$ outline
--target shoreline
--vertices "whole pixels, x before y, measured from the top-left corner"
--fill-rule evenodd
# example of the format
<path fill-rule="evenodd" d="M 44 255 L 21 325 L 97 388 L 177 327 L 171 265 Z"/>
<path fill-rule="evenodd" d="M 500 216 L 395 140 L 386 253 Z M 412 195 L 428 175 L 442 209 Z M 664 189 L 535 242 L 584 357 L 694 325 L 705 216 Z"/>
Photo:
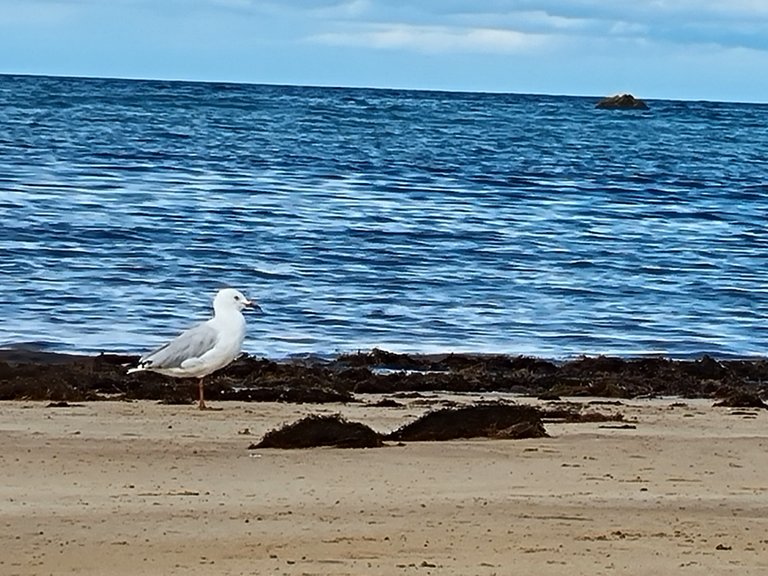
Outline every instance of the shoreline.
<path fill-rule="evenodd" d="M 426 358 L 438 358 L 450 355 L 457 355 L 479 357 L 526 357 L 539 359 L 558 364 L 584 358 L 608 357 L 626 360 L 655 359 L 666 359 L 676 361 L 691 361 L 707 357 L 722 361 L 749 361 L 768 360 L 768 354 L 764 355 L 757 353 L 727 353 L 704 349 L 692 352 L 674 353 L 657 350 L 622 353 L 606 351 L 583 351 L 554 354 L 502 349 L 469 349 L 433 348 L 426 351 L 393 348 L 382 346 L 354 347 L 346 349 L 336 349 L 332 352 L 312 351 L 300 351 L 277 354 L 255 354 L 243 349 L 242 353 L 251 357 L 262 358 L 277 362 L 316 361 L 332 361 L 341 356 L 363 355 L 383 351 L 396 355 Z M 107 349 L 82 349 L 74 347 L 59 347 L 49 342 L 21 341 L 6 341 L 0 345 L 0 363 L 10 357 L 38 357 L 42 359 L 95 357 L 100 355 L 134 357 L 138 357 L 147 350 Z"/>
<path fill-rule="evenodd" d="M 242 401 L 335 402 L 352 401 L 354 394 L 439 391 L 459 393 L 500 392 L 542 398 L 591 396 L 622 398 L 670 396 L 712 398 L 728 398 L 735 395 L 751 395 L 755 406 L 768 396 L 768 359 L 720 360 L 707 355 L 694 360 L 676 360 L 660 357 L 625 358 L 605 356 L 584 357 L 562 362 L 527 356 L 446 353 L 423 355 L 400 354 L 374 348 L 367 352 L 339 355 L 331 359 L 313 357 L 277 361 L 243 355 L 227 367 L 205 378 L 206 396 L 215 401 Z M 195 398 L 190 380 L 176 379 L 149 372 L 127 374 L 127 367 L 138 361 L 138 356 L 112 354 L 84 355 L 62 354 L 36 350 L 0 349 L 0 400 L 27 399 L 70 401 L 121 399 L 150 399 L 176 403 L 192 402 Z"/>

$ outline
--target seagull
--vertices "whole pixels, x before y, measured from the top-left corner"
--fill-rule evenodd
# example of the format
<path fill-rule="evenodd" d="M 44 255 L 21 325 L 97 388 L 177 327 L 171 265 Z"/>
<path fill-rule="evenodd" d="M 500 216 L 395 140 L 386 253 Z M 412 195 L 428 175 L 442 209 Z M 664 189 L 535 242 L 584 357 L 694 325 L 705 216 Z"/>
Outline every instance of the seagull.
<path fill-rule="evenodd" d="M 168 343 L 141 357 L 137 367 L 129 369 L 128 373 L 150 371 L 178 378 L 193 377 L 198 379 L 199 399 L 198 407 L 201 411 L 206 409 L 203 383 L 206 376 L 230 364 L 240 353 L 245 334 L 246 324 L 242 312 L 247 307 L 261 312 L 261 308 L 249 300 L 238 290 L 231 288 L 225 288 L 218 291 L 213 301 L 214 314 L 212 318 L 185 331 Z"/>

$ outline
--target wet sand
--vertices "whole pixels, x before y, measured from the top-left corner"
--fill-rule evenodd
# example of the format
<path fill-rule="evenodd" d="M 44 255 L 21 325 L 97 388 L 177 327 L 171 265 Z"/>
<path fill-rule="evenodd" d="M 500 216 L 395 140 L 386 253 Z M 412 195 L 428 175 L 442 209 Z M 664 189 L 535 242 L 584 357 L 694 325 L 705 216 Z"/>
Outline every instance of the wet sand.
<path fill-rule="evenodd" d="M 47 402 L 13 401 L 0 403 L 0 574 L 186 575 L 239 574 L 335 575 L 444 574 L 463 575 L 546 574 L 755 574 L 768 574 L 768 484 L 765 479 L 768 410 L 713 407 L 713 399 L 631 399 L 610 407 L 624 414 L 624 423 L 545 423 L 550 438 L 396 443 L 372 449 L 247 450 L 267 431 L 310 414 L 337 414 L 387 433 L 427 411 L 425 398 L 398 399 L 405 407 L 372 407 L 377 397 L 365 397 L 366 404 L 295 404 L 218 402 L 221 411 L 200 412 L 189 406 L 162 405 L 148 400 L 87 402 L 62 408 L 47 407 Z M 450 397 L 462 403 L 479 396 Z M 543 405 L 533 398 L 519 401 Z"/>

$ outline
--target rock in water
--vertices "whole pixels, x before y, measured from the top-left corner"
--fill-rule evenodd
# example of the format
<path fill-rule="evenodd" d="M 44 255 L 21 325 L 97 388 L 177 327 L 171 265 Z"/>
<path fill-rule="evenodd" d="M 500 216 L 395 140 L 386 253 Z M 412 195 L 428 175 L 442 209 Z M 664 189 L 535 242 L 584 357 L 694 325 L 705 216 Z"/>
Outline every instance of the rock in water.
<path fill-rule="evenodd" d="M 643 101 L 634 97 L 630 94 L 621 94 L 604 98 L 596 104 L 596 108 L 607 109 L 632 109 L 647 110 L 648 108 L 647 104 Z"/>

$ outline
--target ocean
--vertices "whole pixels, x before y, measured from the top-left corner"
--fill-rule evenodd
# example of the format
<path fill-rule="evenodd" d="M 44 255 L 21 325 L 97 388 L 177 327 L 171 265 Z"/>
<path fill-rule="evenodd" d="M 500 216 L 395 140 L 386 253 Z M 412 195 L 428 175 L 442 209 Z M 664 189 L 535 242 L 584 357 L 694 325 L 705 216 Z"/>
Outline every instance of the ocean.
<path fill-rule="evenodd" d="M 328 355 L 377 347 L 400 352 L 486 352 L 566 358 L 583 354 L 745 357 L 764 355 L 768 349 L 768 228 L 768 105 L 649 100 L 649 111 L 595 110 L 596 98 L 555 96 L 9 76 L 0 78 L 0 345 L 33 345 L 53 351 L 141 353 L 208 316 L 213 293 L 223 285 L 235 286 L 260 303 L 265 314 L 249 316 L 245 350 L 257 356 Z"/>

